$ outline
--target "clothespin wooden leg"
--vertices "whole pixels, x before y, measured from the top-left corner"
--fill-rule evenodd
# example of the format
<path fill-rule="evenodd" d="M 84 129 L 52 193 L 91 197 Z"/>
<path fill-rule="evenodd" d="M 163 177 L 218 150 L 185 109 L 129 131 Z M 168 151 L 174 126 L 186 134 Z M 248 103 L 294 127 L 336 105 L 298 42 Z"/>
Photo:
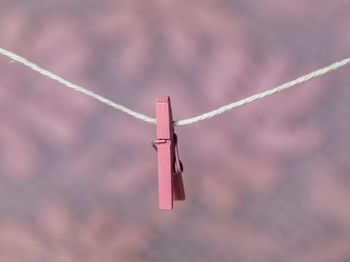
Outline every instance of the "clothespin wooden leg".
<path fill-rule="evenodd" d="M 173 209 L 173 200 L 183 200 L 185 199 L 183 183 L 181 174 L 183 169 L 181 161 L 179 159 L 177 148 L 177 137 L 174 133 L 172 113 L 169 97 L 160 97 L 156 99 L 157 136 L 157 140 L 152 143 L 157 150 L 158 162 L 158 179 L 159 201 L 159 208 L 169 210 Z"/>
<path fill-rule="evenodd" d="M 158 167 L 158 179 L 159 201 L 159 208 L 169 210 L 173 208 L 172 181 L 172 162 L 173 164 L 172 143 L 173 130 L 172 123 L 172 114 L 170 104 L 170 97 L 160 97 L 156 99 L 156 107 L 157 129 L 157 140 L 163 143 L 157 143 Z"/>
<path fill-rule="evenodd" d="M 174 143 L 174 161 L 173 180 L 173 199 L 176 200 L 185 200 L 185 195 L 183 181 L 182 177 L 183 167 L 182 163 L 179 157 L 177 142 L 177 135 L 174 133 L 173 139 Z"/>

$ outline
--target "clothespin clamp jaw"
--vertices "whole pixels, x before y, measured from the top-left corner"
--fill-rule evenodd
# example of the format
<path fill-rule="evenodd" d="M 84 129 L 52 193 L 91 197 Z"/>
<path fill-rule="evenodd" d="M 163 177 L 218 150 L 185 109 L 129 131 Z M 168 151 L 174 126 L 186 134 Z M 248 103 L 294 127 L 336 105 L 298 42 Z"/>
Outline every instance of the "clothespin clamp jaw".
<path fill-rule="evenodd" d="M 160 97 L 156 99 L 157 138 L 157 140 L 153 141 L 152 145 L 157 152 L 158 160 L 158 180 L 159 202 L 159 209 L 171 210 L 173 207 L 173 200 L 185 200 L 185 195 L 182 177 L 183 167 L 182 163 L 179 158 L 178 149 L 178 143 L 177 136 L 174 132 L 172 113 L 169 97 Z"/>

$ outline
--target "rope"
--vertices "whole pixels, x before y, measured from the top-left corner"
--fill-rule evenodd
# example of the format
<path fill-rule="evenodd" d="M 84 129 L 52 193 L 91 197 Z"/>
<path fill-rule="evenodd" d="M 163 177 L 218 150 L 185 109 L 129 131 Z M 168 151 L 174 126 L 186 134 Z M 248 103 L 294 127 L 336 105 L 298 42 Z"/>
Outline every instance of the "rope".
<path fill-rule="evenodd" d="M 274 94 L 317 77 L 338 69 L 350 63 L 350 58 L 346 58 L 323 68 L 302 76 L 292 81 L 283 84 L 276 87 L 229 104 L 223 106 L 219 108 L 203 114 L 187 119 L 175 121 L 173 125 L 180 126 L 189 125 L 204 120 L 208 119 L 243 105 Z M 22 57 L 16 54 L 1 48 L 0 49 L 0 54 L 9 57 L 12 61 L 16 61 L 47 77 L 52 79 L 76 91 L 80 92 L 97 100 L 112 107 L 136 118 L 149 123 L 156 124 L 156 119 L 134 111 L 122 105 L 116 103 L 91 91 L 70 82 L 49 71 L 44 69 Z"/>
<path fill-rule="evenodd" d="M 116 103 L 91 91 L 84 88 L 78 85 L 72 83 L 64 79 L 49 71 L 44 69 L 22 57 L 4 49 L 0 48 L 0 53 L 12 59 L 12 61 L 16 61 L 47 77 L 52 79 L 76 91 L 80 92 L 97 100 L 114 108 L 143 121 L 151 123 L 156 124 L 156 119 L 150 117 L 140 113 L 134 111 L 122 105 Z"/>
<path fill-rule="evenodd" d="M 235 102 L 230 103 L 212 111 L 190 118 L 176 121 L 174 124 L 180 126 L 192 124 L 204 120 L 209 119 L 213 117 L 221 114 L 225 112 L 241 106 L 274 94 L 289 88 L 307 81 L 311 79 L 325 74 L 329 72 L 333 71 L 350 63 L 350 57 L 335 63 L 310 73 L 300 77 L 292 81 L 283 84 L 276 87 L 257 94 L 251 96 Z"/>

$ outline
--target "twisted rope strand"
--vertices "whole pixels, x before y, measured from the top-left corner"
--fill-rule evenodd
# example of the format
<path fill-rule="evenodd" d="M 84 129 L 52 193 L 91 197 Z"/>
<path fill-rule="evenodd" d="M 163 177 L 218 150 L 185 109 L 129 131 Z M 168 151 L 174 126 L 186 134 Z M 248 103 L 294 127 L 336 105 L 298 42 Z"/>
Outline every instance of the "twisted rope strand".
<path fill-rule="evenodd" d="M 187 119 L 175 121 L 173 125 L 180 126 L 189 125 L 200 121 L 208 119 L 238 107 L 274 94 L 317 77 L 338 69 L 350 63 L 350 58 L 347 58 L 320 69 L 283 84 L 276 87 L 229 104 L 223 106 L 219 108 L 203 114 Z M 44 69 L 22 57 L 16 54 L 1 48 L 0 49 L 0 54 L 9 57 L 12 61 L 16 61 L 47 77 L 52 79 L 78 92 L 80 92 L 97 100 L 112 107 L 136 118 L 149 123 L 156 124 L 156 119 L 134 111 L 122 105 L 116 103 L 89 90 L 68 81 L 47 70 Z"/>
<path fill-rule="evenodd" d="M 80 86 L 70 82 L 51 72 L 42 68 L 37 65 L 18 55 L 4 49 L 0 48 L 0 53 L 10 58 L 14 61 L 16 61 L 47 77 L 52 79 L 78 92 L 80 92 L 97 100 L 112 107 L 136 118 L 144 121 L 150 123 L 156 124 L 156 119 L 152 118 L 141 113 L 136 112 L 122 105 L 116 103 L 91 91 L 84 88 Z"/>
<path fill-rule="evenodd" d="M 251 96 L 229 104 L 223 106 L 219 108 L 203 114 L 190 118 L 182 120 L 175 121 L 174 125 L 180 126 L 192 124 L 204 120 L 209 119 L 213 117 L 221 114 L 225 112 L 241 106 L 245 104 L 250 103 L 254 101 L 274 94 L 289 88 L 307 81 L 313 78 L 320 76 L 344 66 L 350 63 L 350 58 L 347 58 L 320 69 L 310 73 L 302 76 L 296 79 L 260 93 Z"/>

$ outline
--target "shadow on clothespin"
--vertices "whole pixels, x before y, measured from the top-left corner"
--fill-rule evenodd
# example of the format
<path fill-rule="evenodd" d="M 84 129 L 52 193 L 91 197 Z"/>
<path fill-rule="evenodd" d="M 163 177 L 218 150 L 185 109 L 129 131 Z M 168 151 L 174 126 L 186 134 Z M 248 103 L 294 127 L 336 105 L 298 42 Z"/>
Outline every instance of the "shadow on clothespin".
<path fill-rule="evenodd" d="M 158 160 L 158 179 L 159 201 L 159 209 L 171 210 L 173 207 L 173 200 L 184 200 L 185 198 L 184 187 L 182 178 L 183 166 L 179 158 L 177 140 L 177 136 L 174 132 L 172 113 L 170 102 L 170 97 L 160 97 L 156 99 L 157 138 L 157 140 L 153 141 L 152 145 L 157 152 Z"/>

